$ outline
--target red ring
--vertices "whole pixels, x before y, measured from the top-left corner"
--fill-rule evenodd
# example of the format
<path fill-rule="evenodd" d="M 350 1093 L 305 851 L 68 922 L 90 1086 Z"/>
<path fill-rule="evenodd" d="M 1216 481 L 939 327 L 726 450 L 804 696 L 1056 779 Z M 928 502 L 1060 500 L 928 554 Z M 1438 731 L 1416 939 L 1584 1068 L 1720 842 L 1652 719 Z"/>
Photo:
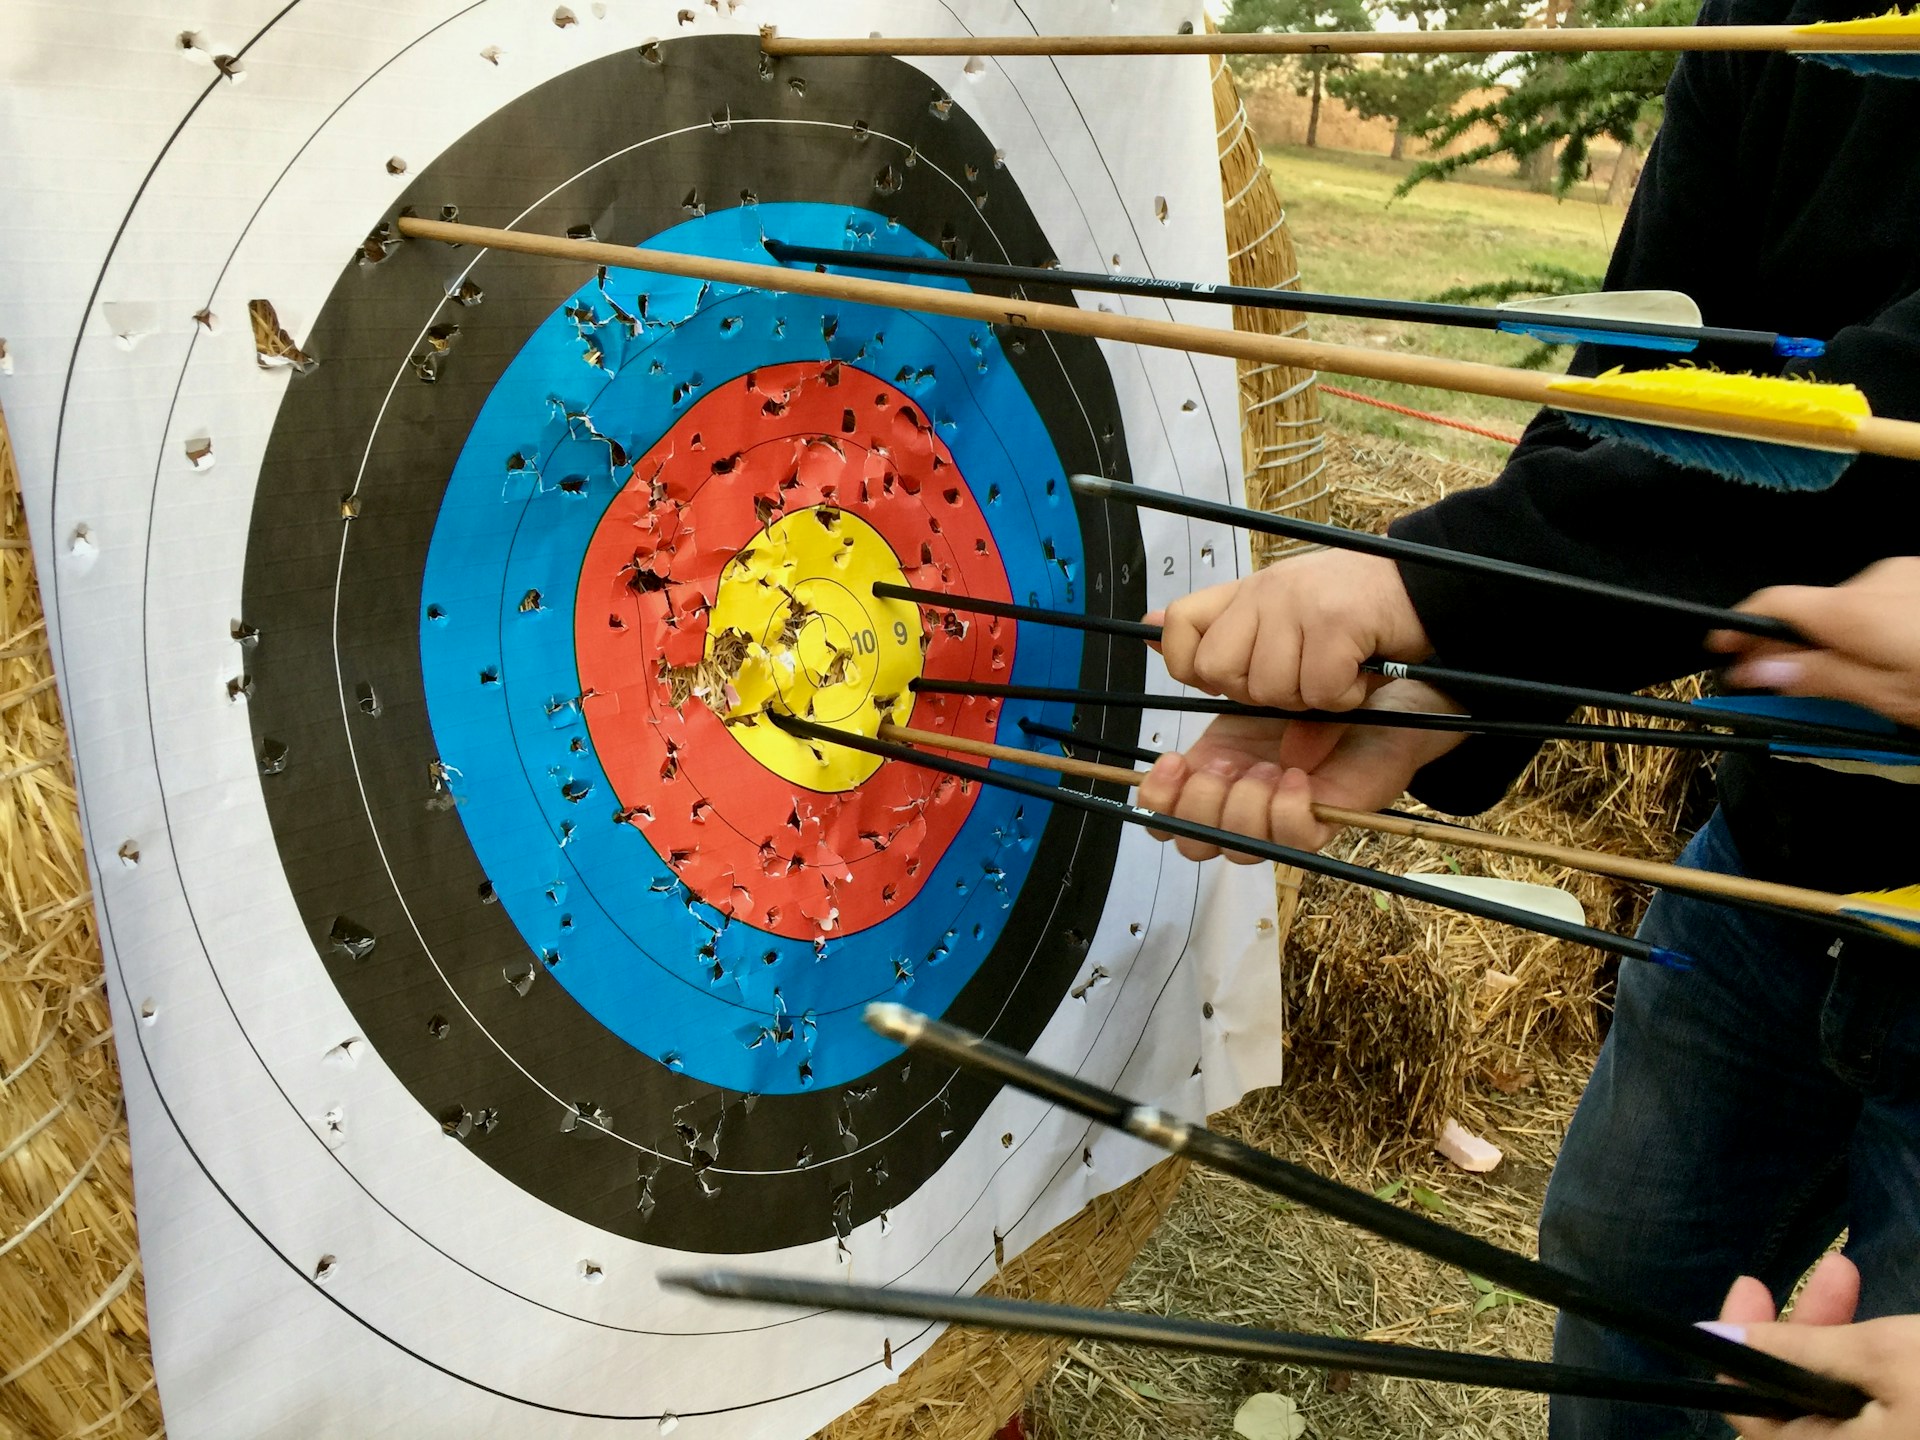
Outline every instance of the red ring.
<path fill-rule="evenodd" d="M 708 613 L 726 563 L 777 515 L 825 504 L 856 514 L 882 534 L 916 587 L 1005 601 L 1011 593 L 991 532 L 951 454 L 908 395 L 871 375 L 839 362 L 803 362 L 766 368 L 727 383 L 701 399 L 633 468 L 631 479 L 604 514 L 583 559 L 574 620 L 584 710 L 594 750 L 627 816 L 695 896 L 730 916 L 789 938 L 820 940 L 870 927 L 915 897 L 972 807 L 972 785 L 892 762 L 849 791 L 819 793 L 772 774 L 735 741 L 724 722 L 698 698 L 675 710 L 666 689 L 666 667 L 693 665 L 704 656 Z M 1005 680 L 1013 670 L 1013 622 L 922 613 L 928 640 L 922 674 L 947 680 Z M 946 701 L 916 707 L 915 724 L 968 738 L 993 739 L 997 700 Z"/>

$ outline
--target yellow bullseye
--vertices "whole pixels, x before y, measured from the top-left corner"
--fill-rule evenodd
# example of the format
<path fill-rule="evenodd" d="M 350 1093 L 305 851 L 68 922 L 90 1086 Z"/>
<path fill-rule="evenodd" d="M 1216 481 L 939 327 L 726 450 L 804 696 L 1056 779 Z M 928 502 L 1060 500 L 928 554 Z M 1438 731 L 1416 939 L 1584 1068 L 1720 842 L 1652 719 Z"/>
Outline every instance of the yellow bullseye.
<path fill-rule="evenodd" d="M 909 684 L 921 674 L 923 656 L 921 616 L 913 604 L 876 598 L 871 589 L 876 582 L 906 583 L 900 564 L 882 535 L 863 519 L 825 505 L 787 514 L 754 537 L 722 570 L 708 623 L 706 657 L 729 677 L 729 690 L 721 713 L 735 739 L 767 770 L 814 791 L 844 791 L 861 784 L 881 766 L 881 758 L 837 746 L 812 747 L 758 717 L 771 708 L 873 738 L 884 721 L 908 724 L 915 704 Z"/>

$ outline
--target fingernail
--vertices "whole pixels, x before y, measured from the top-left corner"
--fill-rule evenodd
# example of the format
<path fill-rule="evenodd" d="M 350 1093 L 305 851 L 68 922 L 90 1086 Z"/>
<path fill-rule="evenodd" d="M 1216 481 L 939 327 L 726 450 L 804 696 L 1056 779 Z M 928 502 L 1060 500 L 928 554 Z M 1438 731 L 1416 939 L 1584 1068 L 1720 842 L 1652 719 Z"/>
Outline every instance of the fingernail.
<path fill-rule="evenodd" d="M 1244 761 L 1232 755 L 1217 755 L 1208 761 L 1204 768 L 1206 772 L 1221 777 L 1230 779 L 1238 777 L 1243 771 Z"/>
<path fill-rule="evenodd" d="M 1698 1322 L 1695 1327 L 1713 1335 L 1743 1345 L 1747 1343 L 1747 1327 L 1740 1324 L 1716 1321 Z"/>
<path fill-rule="evenodd" d="M 1165 610 L 1157 610 L 1147 613 L 1143 618 L 1143 623 L 1150 625 L 1165 626 Z"/>
<path fill-rule="evenodd" d="M 1278 766 L 1270 762 L 1261 761 L 1252 766 L 1242 778 L 1265 785 L 1273 785 L 1279 783 L 1285 772 Z"/>
<path fill-rule="evenodd" d="M 1155 761 L 1149 772 L 1149 780 L 1163 784 L 1171 784 L 1177 782 L 1184 776 L 1187 767 L 1183 756 L 1176 752 L 1167 752 Z"/>
<path fill-rule="evenodd" d="M 1754 688 L 1779 689 L 1796 684 L 1803 678 L 1804 669 L 1800 662 L 1785 658 L 1768 658 L 1756 660 L 1740 665 L 1735 672 L 1743 685 Z"/>

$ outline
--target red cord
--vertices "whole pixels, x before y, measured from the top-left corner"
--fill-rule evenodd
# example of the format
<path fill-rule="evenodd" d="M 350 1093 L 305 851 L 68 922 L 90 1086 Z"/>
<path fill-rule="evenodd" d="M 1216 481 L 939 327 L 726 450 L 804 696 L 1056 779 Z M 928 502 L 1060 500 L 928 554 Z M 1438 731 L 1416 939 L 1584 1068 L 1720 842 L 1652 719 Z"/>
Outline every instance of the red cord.
<path fill-rule="evenodd" d="M 1366 394 L 1321 383 L 1317 388 L 1324 393 L 1340 398 L 1369 405 L 1401 415 L 1456 429 L 1511 446 L 1519 442 L 1520 436 L 1495 431 L 1460 420 L 1391 403 Z"/>

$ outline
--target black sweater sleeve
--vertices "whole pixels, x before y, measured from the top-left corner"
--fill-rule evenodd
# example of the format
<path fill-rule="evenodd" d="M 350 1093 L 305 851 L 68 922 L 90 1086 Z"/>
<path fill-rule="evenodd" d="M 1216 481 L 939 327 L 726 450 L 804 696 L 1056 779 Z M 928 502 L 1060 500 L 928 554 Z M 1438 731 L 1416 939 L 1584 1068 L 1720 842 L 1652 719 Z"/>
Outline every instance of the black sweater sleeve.
<path fill-rule="evenodd" d="M 1829 227 L 1899 227 L 1885 239 L 1913 254 L 1920 203 L 1883 205 L 1855 159 L 1778 147 L 1768 127 L 1777 115 L 1787 136 L 1804 106 L 1820 104 L 1836 85 L 1874 86 L 1787 58 L 1693 53 L 1681 60 L 1668 93 L 1666 118 L 1619 239 L 1607 280 L 1609 289 L 1671 288 L 1698 298 L 1708 322 L 1833 336 L 1828 356 L 1810 368 L 1819 378 L 1850 381 L 1866 392 L 1877 414 L 1920 419 L 1920 299 L 1913 276 L 1881 275 L 1840 286 L 1826 273 L 1800 274 L 1801 287 L 1838 298 L 1810 308 L 1778 268 L 1776 236 Z M 1732 482 L 1660 459 L 1623 441 L 1590 441 L 1551 410 L 1536 418 L 1493 485 L 1456 495 L 1396 523 L 1392 533 L 1430 543 L 1727 606 L 1770 583 L 1837 584 L 1884 554 L 1912 551 L 1920 466 L 1867 457 L 1827 492 L 1784 494 Z M 1707 663 L 1700 628 L 1535 587 L 1458 576 L 1406 564 L 1402 576 L 1442 664 L 1614 689 L 1631 689 L 1697 671 Z M 1440 809 L 1470 814 L 1496 801 L 1533 753 L 1525 744 L 1470 741 L 1416 779 L 1414 794 Z M 1611 365 L 1660 364 L 1644 353 L 1582 348 L 1571 369 L 1589 374 Z M 1715 2 L 1703 14 L 1704 21 L 1748 20 L 1754 6 Z M 1701 354 L 1700 363 L 1751 369 L 1750 358 Z M 1906 141 L 1865 138 L 1856 129 L 1849 143 L 1885 151 Z M 1793 331 L 1796 320 L 1826 321 L 1826 330 Z M 1878 306 L 1856 292 L 1880 284 Z M 1836 305 L 1856 322 L 1836 329 Z"/>

